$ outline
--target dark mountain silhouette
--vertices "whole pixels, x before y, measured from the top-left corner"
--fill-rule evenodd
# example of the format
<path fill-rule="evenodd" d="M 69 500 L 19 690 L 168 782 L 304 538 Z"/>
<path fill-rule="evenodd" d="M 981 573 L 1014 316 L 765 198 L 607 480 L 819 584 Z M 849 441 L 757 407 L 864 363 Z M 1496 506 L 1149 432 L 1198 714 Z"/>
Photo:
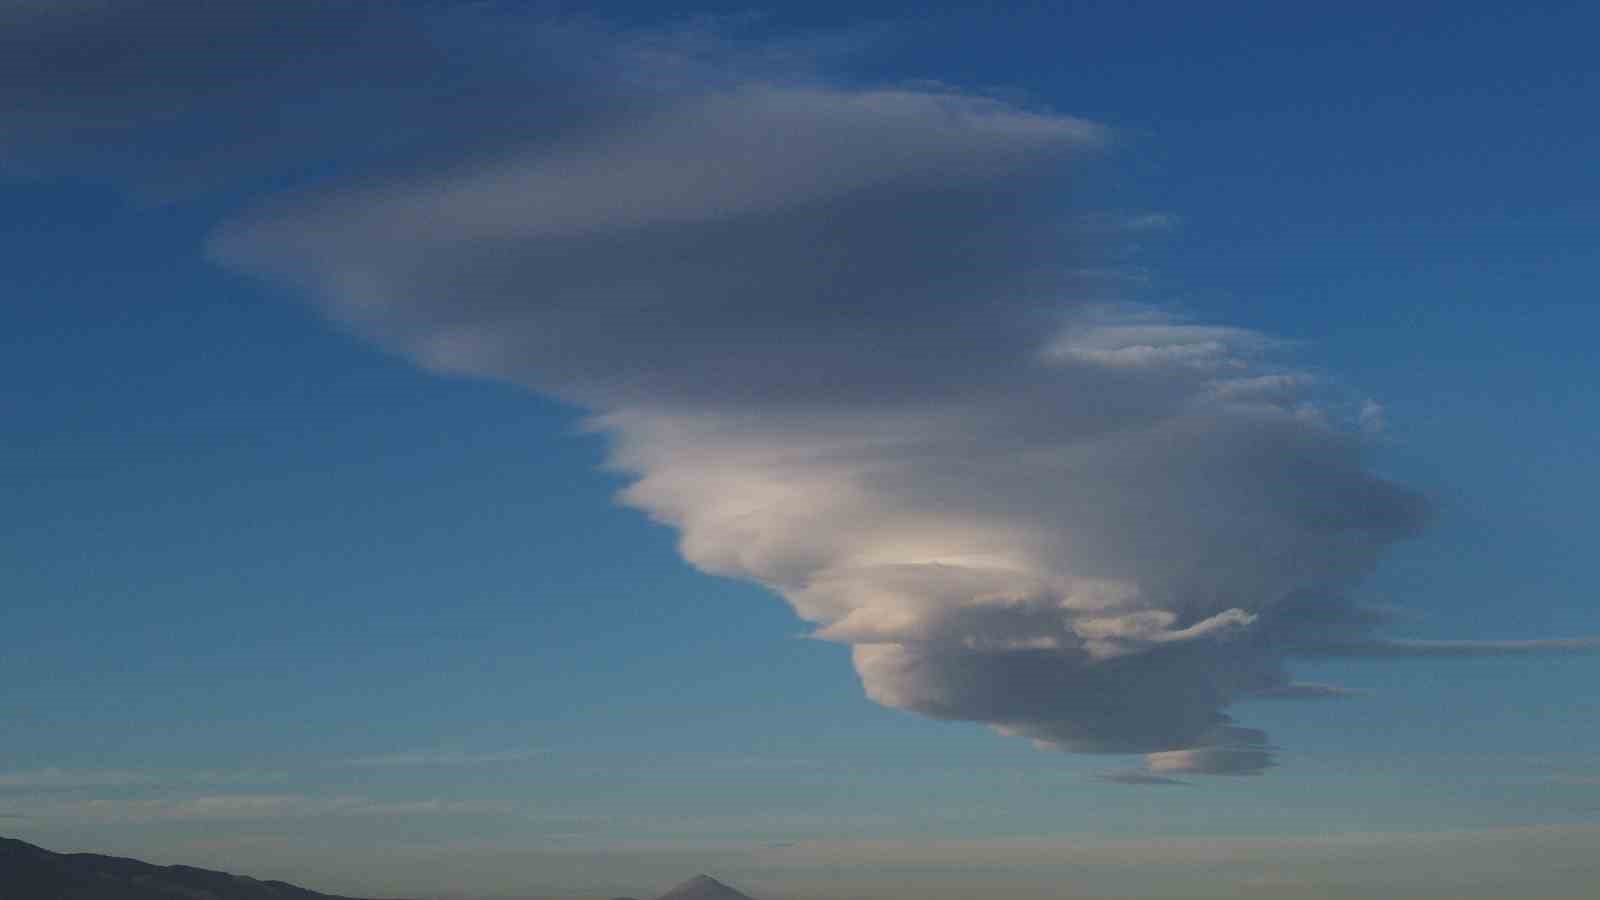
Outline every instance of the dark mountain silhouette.
<path fill-rule="evenodd" d="M 752 900 L 754 899 L 706 875 L 699 875 L 679 885 L 661 896 L 658 900 Z"/>
<path fill-rule="evenodd" d="M 58 853 L 15 839 L 0 837 L 0 900 L 350 900 L 354 899 L 320 893 L 279 881 L 267 881 L 182 865 L 160 866 L 134 859 L 86 853 Z M 658 900 L 750 900 L 754 899 L 706 875 L 698 875 L 662 895 Z"/>
<path fill-rule="evenodd" d="M 59 854 L 19 840 L 0 838 L 0 897 L 4 900 L 349 900 L 297 887 L 280 881 L 265 881 L 181 865 L 160 866 L 133 859 L 83 853 Z"/>

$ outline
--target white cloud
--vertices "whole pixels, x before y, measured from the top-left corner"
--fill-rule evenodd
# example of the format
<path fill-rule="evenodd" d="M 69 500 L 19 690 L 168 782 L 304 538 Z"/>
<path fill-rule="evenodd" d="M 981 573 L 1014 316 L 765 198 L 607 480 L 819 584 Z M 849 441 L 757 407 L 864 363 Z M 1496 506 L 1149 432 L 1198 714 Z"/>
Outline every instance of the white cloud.
<path fill-rule="evenodd" d="M 1371 434 L 1380 434 L 1386 429 L 1386 415 L 1383 406 L 1375 400 L 1369 398 L 1362 403 L 1358 416 L 1359 425 L 1365 431 Z"/>
<path fill-rule="evenodd" d="M 1147 212 L 1145 213 L 1107 213 L 1089 214 L 1078 217 L 1075 223 L 1084 230 L 1091 232 L 1126 232 L 1131 233 L 1142 232 L 1165 231 L 1177 228 L 1183 223 L 1181 217 L 1172 212 Z"/>
<path fill-rule="evenodd" d="M 1059 361 L 1077 361 L 1117 368 L 1188 368 L 1210 370 L 1249 369 L 1247 360 L 1269 343 L 1260 335 L 1240 329 L 1165 322 L 1151 323 L 1140 318 L 1130 322 L 1103 321 L 1072 328 L 1059 336 L 1043 350 L 1046 358 Z M 1282 380 L 1294 376 L 1275 374 L 1256 376 L 1234 382 L 1262 384 L 1269 380 Z"/>
<path fill-rule="evenodd" d="M 1152 773 L 1177 773 L 1223 775 L 1258 775 L 1271 764 L 1271 754 L 1267 749 L 1252 747 L 1198 747 L 1188 749 L 1151 753 L 1146 756 L 1147 766 Z"/>

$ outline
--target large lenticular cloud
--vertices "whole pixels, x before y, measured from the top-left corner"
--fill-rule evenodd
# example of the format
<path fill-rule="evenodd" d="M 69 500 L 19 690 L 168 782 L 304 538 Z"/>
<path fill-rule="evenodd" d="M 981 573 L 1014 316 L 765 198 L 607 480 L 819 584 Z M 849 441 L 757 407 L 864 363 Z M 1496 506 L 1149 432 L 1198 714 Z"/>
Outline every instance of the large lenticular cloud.
<path fill-rule="evenodd" d="M 707 572 L 756 581 L 785 598 L 821 638 L 848 644 L 867 693 L 879 703 L 944 719 L 974 721 L 1068 751 L 1147 754 L 1145 770 L 1111 779 L 1161 785 L 1179 773 L 1256 774 L 1273 763 L 1266 736 L 1225 713 L 1239 698 L 1337 696 L 1337 687 L 1293 682 L 1286 664 L 1296 656 L 1451 655 L 1593 648 L 1592 642 L 1434 643 L 1381 640 L 1382 613 L 1358 606 L 1352 591 L 1389 545 L 1420 528 L 1426 504 L 1365 468 L 1360 440 L 1311 379 L 1270 361 L 1271 341 L 1247 330 L 1198 324 L 1122 303 L 1093 272 L 1106 223 L 1069 206 L 1080 160 L 1109 140 L 1096 124 L 944 89 L 842 87 L 819 78 L 772 77 L 769 55 L 735 53 L 713 41 L 627 38 L 452 14 L 450 4 L 248 3 L 252 17 L 216 19 L 199 0 L 52 4 L 0 0 L 5 47 L 68 72 L 54 84 L 27 85 L 25 64 L 3 93 L 23 112 L 0 137 L 12 160 L 97 159 L 89 144 L 126 148 L 100 163 L 128 178 L 172 182 L 172 166 L 147 165 L 150 134 L 173 134 L 183 167 L 243 183 L 285 167 L 348 173 L 223 228 L 212 249 L 219 260 L 301 288 L 338 321 L 433 369 L 511 381 L 582 404 L 613 441 L 614 464 L 634 477 L 623 499 L 678 530 L 684 557 Z M 72 70 L 85 45 L 108 53 Z"/>
<path fill-rule="evenodd" d="M 625 114 L 527 150 L 314 201 L 233 227 L 218 240 L 221 258 L 308 287 L 337 319 L 436 369 L 511 380 L 585 404 L 614 440 L 614 464 L 637 477 L 623 499 L 680 531 L 683 555 L 703 571 L 756 581 L 785 597 L 821 638 L 849 644 L 867 693 L 880 703 L 941 718 L 976 721 L 1070 751 L 1146 753 L 1151 772 L 1257 773 L 1272 762 L 1264 734 L 1235 725 L 1223 710 L 1239 697 L 1295 690 L 1283 662 L 1301 648 L 1365 642 L 1370 620 L 1349 594 L 1387 546 L 1420 526 L 1423 502 L 1364 469 L 1358 440 L 1310 402 L 1306 379 L 1262 363 L 1263 337 L 1114 305 L 1081 276 L 1085 240 L 1065 209 L 1076 159 L 1105 140 L 1095 125 L 958 93 L 723 80 L 649 96 Z"/>

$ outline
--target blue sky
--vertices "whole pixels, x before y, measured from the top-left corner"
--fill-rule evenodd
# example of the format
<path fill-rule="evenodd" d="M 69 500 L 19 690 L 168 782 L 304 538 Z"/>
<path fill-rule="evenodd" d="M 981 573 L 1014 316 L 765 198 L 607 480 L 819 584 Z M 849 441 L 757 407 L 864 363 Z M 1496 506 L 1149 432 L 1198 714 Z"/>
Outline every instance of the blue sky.
<path fill-rule="evenodd" d="M 572 108 L 630 117 L 623 95 L 669 122 L 665 138 L 645 127 L 592 164 L 678 147 L 673 116 L 726 88 L 804 85 L 821 110 L 793 114 L 837 171 L 853 172 L 854 98 L 874 95 L 913 124 L 872 140 L 1009 161 L 1064 142 L 1068 176 L 1001 184 L 1065 214 L 1073 263 L 1106 278 L 1072 282 L 1125 317 L 1068 331 L 1056 346 L 1083 379 L 1139 349 L 1127 327 L 1256 375 L 1317 375 L 1304 399 L 1340 417 L 1371 399 L 1382 407 L 1382 429 L 1335 423 L 1361 444 L 1358 467 L 1426 497 L 1432 513 L 1413 538 L 1374 518 L 1372 570 L 1329 552 L 1351 608 L 1398 606 L 1382 637 L 1499 642 L 1600 635 L 1587 536 L 1599 498 L 1592 362 L 1597 78 L 1587 45 L 1600 16 L 1580 4 L 1353 4 L 1314 13 L 1266 4 L 1081 3 L 1006 12 L 815 5 L 726 20 L 746 7 L 605 8 L 555 38 L 538 28 L 563 12 L 499 4 L 493 30 L 433 10 L 415 33 L 398 6 L 328 61 L 304 49 L 339 27 L 306 13 L 306 32 L 267 29 L 162 0 L 114 25 L 132 60 L 34 56 L 3 95 L 27 112 L 0 132 L 7 256 L 0 320 L 8 482 L 0 671 L 0 832 L 47 845 L 206 865 L 344 891 L 484 897 L 646 894 L 705 869 L 773 897 L 896 898 L 951 890 L 951 866 L 984 875 L 994 896 L 1059 897 L 1064 876 L 1085 896 L 1373 895 L 1575 896 L 1600 877 L 1584 850 L 1600 807 L 1595 656 L 1554 653 L 1479 658 L 1291 659 L 1294 681 L 1342 685 L 1355 697 L 1297 703 L 1239 698 L 1225 710 L 1276 748 L 1264 774 L 1221 778 L 1205 753 L 1241 761 L 1261 743 L 1186 734 L 1161 748 L 1126 740 L 1117 754 L 1044 751 L 982 723 L 1084 750 L 1073 718 L 927 699 L 899 674 L 852 670 L 851 645 L 884 641 L 885 609 L 933 628 L 892 641 L 938 648 L 953 625 L 913 601 L 870 602 L 843 624 L 816 611 L 834 600 L 784 580 L 826 519 L 774 520 L 772 560 L 694 524 L 724 469 L 814 486 L 815 468 L 763 470 L 724 432 L 663 439 L 685 408 L 772 428 L 738 435 L 768 450 L 821 406 L 847 408 L 958 372 L 957 357 L 924 361 L 919 305 L 867 304 L 850 325 L 908 362 L 892 372 L 831 349 L 784 357 L 816 324 L 794 298 L 758 301 L 737 321 L 656 332 L 563 318 L 555 351 L 520 333 L 513 357 L 494 351 L 420 367 L 458 302 L 394 286 L 462 284 L 461 308 L 499 310 L 467 283 L 499 263 L 439 270 L 390 250 L 366 210 L 394 211 L 414 190 L 475 223 L 443 173 L 526 152 Z M 947 147 L 917 128 L 924 98 L 984 96 L 1005 106 L 998 126 L 978 101 L 951 101 L 1010 144 Z M 382 315 L 353 324 L 332 322 L 345 299 L 309 284 L 354 260 L 374 267 Z M 1183 628 L 1224 630 L 1265 609 L 1192 611 L 1096 660 L 1150 659 Z M 0 4 L 5 43 L 108 33 L 92 10 L 50 32 L 34 3 Z M 1359 515 L 1341 443 L 1300 479 L 1307 502 Z M 846 374 L 819 395 L 741 365 L 747 348 Z M 926 472 L 895 466 L 890 511 L 967 496 Z M 956 221 L 983 215 L 938 192 L 966 169 L 890 171 Z M 243 60 L 290 59 L 279 77 L 222 81 L 232 63 L 200 51 L 208 27 Z M 709 216 L 645 192 L 596 227 L 634 226 L 628 215 Z M 428 34 L 449 51 L 440 74 L 410 72 L 404 35 Z M 448 257 L 467 241 L 398 216 L 376 220 Z M 584 65 L 541 67 L 597 46 L 656 94 Z M 667 491 L 630 500 L 672 528 L 615 499 L 641 470 L 652 485 L 702 485 L 685 501 Z M 1022 203 L 994 227 L 1035 239 L 1045 215 Z M 1105 504 L 1141 501 L 1142 481 L 1111 467 Z M 582 167 L 565 171 L 579 218 L 615 199 L 583 192 Z M 584 418 L 621 411 L 657 418 L 597 435 Z M 483 104 L 416 100 L 418 84 L 457 86 Z M 640 449 L 634 474 L 605 468 L 610 439 Z M 868 232 L 844 249 L 867 260 L 897 259 Z M 1105 772 L 1171 777 L 1184 787 L 1105 783 Z M 976 352 L 1010 391 L 1036 382 Z M 951 340 L 1009 339 L 986 319 Z M 1187 492 L 1148 507 L 1206 515 Z M 1536 876 L 1510 862 L 1537 849 L 1553 862 Z M 1064 513 L 1048 521 L 1079 538 L 1096 524 Z M 517 98 L 549 82 L 557 113 Z M 1150 375 L 1175 393 L 1194 380 L 1187 369 Z M 715 201 L 738 211 L 770 201 L 762 191 Z M 813 284 L 799 266 L 772 273 L 781 284 Z M 707 120 L 736 139 L 748 116 Z M 899 223 L 895 205 L 847 208 Z M 1241 330 L 1198 338 L 1189 323 Z M 1073 625 L 1088 644 L 1109 625 Z M 1099 572 L 1131 564 L 1107 549 Z M 1462 879 L 1418 886 L 1419 871 Z M 828 414 L 820 430 L 855 435 Z"/>

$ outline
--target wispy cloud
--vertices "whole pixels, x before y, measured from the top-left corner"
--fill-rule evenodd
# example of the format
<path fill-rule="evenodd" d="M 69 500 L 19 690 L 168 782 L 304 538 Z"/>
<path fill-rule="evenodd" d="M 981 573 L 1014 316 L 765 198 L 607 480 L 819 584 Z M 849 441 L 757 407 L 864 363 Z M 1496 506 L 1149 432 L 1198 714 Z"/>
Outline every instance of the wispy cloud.
<path fill-rule="evenodd" d="M 1079 227 L 1089 231 L 1116 232 L 1141 232 L 1164 231 L 1178 228 L 1182 223 L 1181 217 L 1172 212 L 1145 212 L 1143 213 L 1099 213 L 1080 216 L 1076 221 Z"/>
<path fill-rule="evenodd" d="M 1116 784 L 1158 786 L 1186 786 L 1190 783 L 1181 780 L 1154 774 L 1150 772 L 1141 770 L 1124 770 L 1095 774 L 1093 778 L 1099 781 Z"/>
<path fill-rule="evenodd" d="M 159 783 L 162 779 L 151 773 L 122 770 L 73 770 L 57 768 L 45 768 L 32 770 L 4 772 L 0 774 L 0 788 L 66 788 L 147 785 Z"/>
<path fill-rule="evenodd" d="M 97 769 L 69 769 L 49 767 L 38 769 L 0 772 L 0 789 L 25 790 L 40 790 L 167 785 L 267 784 L 285 781 L 289 777 L 285 772 L 257 770 L 157 770 Z"/>
<path fill-rule="evenodd" d="M 1252 694 L 1251 699 L 1286 700 L 1312 700 L 1345 699 L 1366 696 L 1368 692 L 1331 684 L 1297 681 L 1267 687 Z"/>
<path fill-rule="evenodd" d="M 539 749 L 515 749 L 511 750 L 480 752 L 471 752 L 452 750 L 415 750 L 359 757 L 344 760 L 340 763 L 345 766 L 378 768 L 403 767 L 449 767 L 472 766 L 529 761 L 545 755 L 547 751 Z"/>
<path fill-rule="evenodd" d="M 1309 642 L 1298 650 L 1307 655 L 1382 658 L 1460 657 L 1464 658 L 1506 656 L 1576 654 L 1600 653 L 1600 638 L 1513 640 L 1426 640 L 1366 638 L 1355 641 Z"/>
<path fill-rule="evenodd" d="M 1228 741 L 1176 750 L 1152 752 L 1146 755 L 1146 767 L 1153 773 L 1162 774 L 1257 775 L 1271 765 L 1271 749 L 1262 743 L 1264 734 L 1257 739 L 1245 741 Z M 1243 729 L 1228 729 L 1235 732 Z"/>
<path fill-rule="evenodd" d="M 350 795 L 236 793 L 160 798 L 76 798 L 42 797 L 18 806 L 18 814 L 32 820 L 94 824 L 132 824 L 186 821 L 249 821 L 270 819 L 332 817 L 371 817 L 503 813 L 502 807 L 437 798 L 397 801 Z"/>
<path fill-rule="evenodd" d="M 1543 825 L 1474 830 L 1382 831 L 1283 836 L 1213 835 L 1204 837 L 1151 840 L 1106 839 L 1095 836 L 912 841 L 791 842 L 787 847 L 770 849 L 762 856 L 776 864 L 784 859 L 825 861 L 837 864 L 886 865 L 928 864 L 955 867 L 981 862 L 991 865 L 1089 865 L 1166 864 L 1201 865 L 1258 860 L 1286 861 L 1312 859 L 1348 858 L 1348 854 L 1391 853 L 1407 855 L 1436 849 L 1456 853 L 1469 848 L 1546 846 L 1566 850 L 1589 846 L 1600 837 L 1600 825 Z"/>

